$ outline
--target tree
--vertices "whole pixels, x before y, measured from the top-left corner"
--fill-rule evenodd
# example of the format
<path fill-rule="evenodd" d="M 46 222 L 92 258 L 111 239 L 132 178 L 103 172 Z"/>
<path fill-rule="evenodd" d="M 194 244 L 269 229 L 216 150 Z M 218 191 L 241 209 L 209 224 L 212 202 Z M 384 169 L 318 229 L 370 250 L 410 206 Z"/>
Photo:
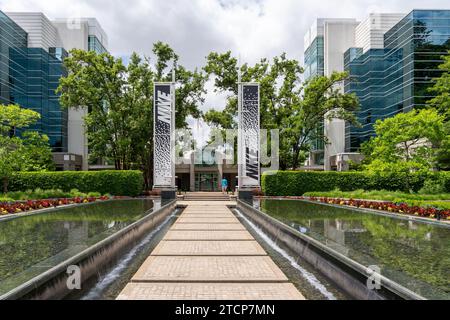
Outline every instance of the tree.
<path fill-rule="evenodd" d="M 8 183 L 11 176 L 15 171 L 35 171 L 50 170 L 54 169 L 49 141 L 48 137 L 33 131 L 26 130 L 26 128 L 35 123 L 40 117 L 39 113 L 28 109 L 24 109 L 17 105 L 0 105 L 0 177 L 3 183 L 3 193 L 7 192 Z"/>
<path fill-rule="evenodd" d="M 142 58 L 134 52 L 131 57 L 129 63 L 126 67 L 120 58 L 115 58 L 107 53 L 100 54 L 78 50 L 72 50 L 69 58 L 65 59 L 65 65 L 69 71 L 67 77 L 61 79 L 58 91 L 61 95 L 61 104 L 67 108 L 87 108 L 89 112 L 84 120 L 87 129 L 90 154 L 91 158 L 105 158 L 114 160 L 116 169 L 123 170 L 134 168 L 141 169 L 144 173 L 147 188 L 152 186 L 153 146 L 153 83 L 157 81 L 172 81 L 171 70 L 168 66 L 171 61 L 176 65 L 176 124 L 178 129 L 187 127 L 186 117 L 191 116 L 197 118 L 201 116 L 198 106 L 203 100 L 205 77 L 201 72 L 187 70 L 182 65 L 177 65 L 178 55 L 166 44 L 159 42 L 154 44 L 153 49 L 156 60 L 153 68 L 149 57 Z"/>
<path fill-rule="evenodd" d="M 265 129 L 280 129 L 280 165 L 282 169 L 297 168 L 305 154 L 310 150 L 311 139 L 315 138 L 325 140 L 323 134 L 318 135 L 317 133 L 325 117 L 338 117 L 356 124 L 354 112 L 359 107 L 359 103 L 355 95 L 342 94 L 338 87 L 348 76 L 344 73 L 336 73 L 329 77 L 317 77 L 302 87 L 301 76 L 303 71 L 298 62 L 287 58 L 285 53 L 271 61 L 263 59 L 252 67 L 246 64 L 241 67 L 242 82 L 258 82 L 261 86 L 261 127 Z M 216 90 L 230 94 L 224 111 L 209 110 L 203 118 L 208 123 L 226 129 L 232 129 L 237 127 L 236 119 L 238 111 L 237 102 L 237 85 L 239 69 L 236 58 L 232 57 L 231 51 L 223 54 L 211 53 L 207 58 L 207 63 L 204 69 L 208 75 L 214 77 Z"/>
<path fill-rule="evenodd" d="M 443 170 L 450 170 L 450 121 L 445 121 L 444 126 L 444 132 L 445 136 L 440 145 L 440 147 L 437 151 L 437 165 L 438 169 Z"/>
<path fill-rule="evenodd" d="M 448 55 L 443 57 L 444 63 L 439 66 L 443 73 L 440 78 L 436 79 L 434 86 L 429 89 L 433 94 L 436 94 L 436 97 L 429 101 L 429 104 L 437 109 L 441 114 L 445 116 L 445 131 L 446 135 L 441 147 L 438 153 L 437 157 L 438 167 L 444 170 L 450 170 L 450 50 Z"/>
<path fill-rule="evenodd" d="M 446 121 L 450 121 L 450 50 L 448 55 L 443 57 L 444 63 L 439 66 L 439 69 L 443 71 L 443 73 L 440 78 L 435 79 L 435 84 L 429 90 L 437 96 L 428 102 L 429 104 L 434 107 L 442 114 L 446 117 Z"/>
<path fill-rule="evenodd" d="M 408 172 L 422 170 L 429 170 L 435 167 L 438 153 L 446 137 L 444 125 L 444 116 L 438 114 L 436 110 L 432 109 L 423 109 L 400 114 L 382 121 L 378 120 L 374 127 L 376 132 L 376 136 L 362 146 L 362 152 L 367 156 L 365 168 L 370 171 L 375 172 L 384 172 L 388 171 L 403 172 Z"/>
<path fill-rule="evenodd" d="M 291 115 L 287 114 L 285 120 L 289 127 L 288 136 L 290 137 L 293 153 L 293 169 L 297 168 L 298 162 L 298 157 L 301 153 L 310 151 L 310 141 L 316 139 L 320 140 L 327 144 L 327 139 L 322 132 L 318 132 L 324 120 L 341 119 L 346 121 L 351 124 L 359 125 L 355 113 L 360 107 L 359 101 L 355 94 L 343 94 L 340 86 L 348 77 L 348 73 L 341 73 L 333 72 L 330 77 L 324 76 L 316 77 L 307 82 L 303 90 L 298 108 L 294 109 Z"/>

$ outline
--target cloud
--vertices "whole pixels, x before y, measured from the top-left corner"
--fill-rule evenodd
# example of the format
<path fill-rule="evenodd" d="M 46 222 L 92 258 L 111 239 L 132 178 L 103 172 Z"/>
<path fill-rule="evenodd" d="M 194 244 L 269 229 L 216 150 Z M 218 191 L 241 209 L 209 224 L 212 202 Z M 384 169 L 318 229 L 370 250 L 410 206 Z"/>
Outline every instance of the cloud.
<path fill-rule="evenodd" d="M 123 57 L 134 51 L 143 54 L 151 54 L 152 43 L 159 40 L 167 42 L 176 49 L 185 65 L 192 68 L 203 65 L 205 56 L 212 51 L 223 51 L 232 50 L 236 55 L 240 54 L 244 62 L 254 63 L 262 57 L 271 57 L 286 52 L 290 58 L 303 59 L 303 35 L 317 17 L 354 17 L 362 20 L 369 11 L 390 12 L 408 12 L 414 8 L 450 8 L 450 3 L 446 0 L 428 0 L 425 5 L 423 0 L 396 0 L 392 1 L 370 0 L 324 0 L 320 1 L 298 0 L 171 0 L 164 1 L 156 0 L 80 0 L 76 1 L 68 0 L 0 0 L 0 8 L 4 11 L 41 11 L 51 18 L 70 17 L 78 15 L 96 17 L 109 35 L 111 53 Z"/>
<path fill-rule="evenodd" d="M 214 51 L 223 52 L 231 50 L 236 56 L 240 55 L 242 62 L 254 63 L 265 57 L 270 58 L 286 51 L 288 57 L 303 61 L 303 38 L 305 33 L 316 18 L 322 17 L 351 18 L 364 19 L 369 12 L 400 12 L 407 13 L 415 8 L 423 8 L 450 9 L 450 2 L 446 0 L 394 0 L 390 1 L 374 0 L 322 0 L 318 1 L 304 0 L 131 0 L 121 0 L 0 0 L 0 11 L 42 11 L 50 18 L 83 16 L 96 17 L 109 36 L 109 48 L 112 54 L 123 57 L 129 56 L 131 52 L 135 51 L 141 54 L 151 55 L 152 44 L 160 40 L 170 44 L 181 57 L 181 63 L 190 68 L 202 67 L 209 52 Z M 218 96 L 210 90 L 204 109 L 212 108 L 223 109 L 225 100 L 223 96 Z"/>

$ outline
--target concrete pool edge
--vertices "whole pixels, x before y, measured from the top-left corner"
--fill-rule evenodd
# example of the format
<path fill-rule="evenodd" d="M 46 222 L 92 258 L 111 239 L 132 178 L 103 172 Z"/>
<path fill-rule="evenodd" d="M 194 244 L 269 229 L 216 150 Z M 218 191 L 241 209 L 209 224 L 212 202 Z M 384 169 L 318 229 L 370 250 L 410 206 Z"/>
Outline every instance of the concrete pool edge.
<path fill-rule="evenodd" d="M 371 275 L 368 274 L 368 268 L 329 248 L 315 239 L 303 234 L 244 202 L 238 199 L 237 208 L 248 218 L 249 218 L 271 236 L 279 241 L 304 259 L 351 296 L 357 299 L 375 299 L 373 300 L 385 299 L 427 300 L 419 295 L 382 275 L 379 275 L 381 280 L 381 290 L 369 290 L 367 286 L 367 281 Z"/>
<path fill-rule="evenodd" d="M 66 283 L 68 278 L 67 269 L 69 266 L 76 265 L 80 268 L 82 282 L 88 279 L 98 272 L 101 267 L 106 265 L 111 262 L 115 256 L 119 254 L 130 244 L 138 240 L 149 230 L 153 228 L 160 223 L 176 209 L 176 201 L 171 201 L 160 208 L 148 210 L 146 215 L 142 218 L 114 234 L 99 242 L 69 259 L 64 261 L 36 277 L 33 278 L 5 294 L 0 296 L 0 300 L 33 299 L 61 299 L 71 292 L 67 287 Z"/>
<path fill-rule="evenodd" d="M 387 211 L 373 209 L 367 208 L 362 208 L 345 205 L 333 204 L 316 201 L 306 198 L 292 198 L 284 197 L 270 196 L 268 197 L 255 197 L 255 199 L 260 200 L 267 200 L 290 201 L 302 201 L 308 203 L 323 205 L 338 208 L 348 209 L 356 211 L 363 213 L 369 213 L 378 215 L 383 216 L 417 222 L 426 223 L 440 226 L 450 228 L 450 221 L 443 220 L 439 220 L 407 214 L 396 213 Z M 383 202 L 385 201 L 373 200 L 360 200 L 363 201 L 376 201 Z M 333 199 L 339 199 L 338 197 Z M 343 199 L 346 200 L 351 200 L 349 199 Z"/>

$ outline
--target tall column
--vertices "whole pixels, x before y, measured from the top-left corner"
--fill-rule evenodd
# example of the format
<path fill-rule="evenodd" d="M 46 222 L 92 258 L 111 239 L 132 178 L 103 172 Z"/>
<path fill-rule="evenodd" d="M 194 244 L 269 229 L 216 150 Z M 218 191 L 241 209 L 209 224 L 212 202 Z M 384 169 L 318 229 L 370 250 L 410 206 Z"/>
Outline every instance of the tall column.
<path fill-rule="evenodd" d="M 195 172 L 195 152 L 192 152 L 190 156 L 191 157 L 190 168 L 190 190 L 191 192 L 195 192 L 195 179 L 196 181 Z"/>
<path fill-rule="evenodd" d="M 256 83 L 239 83 L 239 95 L 238 99 L 239 109 L 239 122 L 238 145 L 239 190 L 239 198 L 252 198 L 253 190 L 260 190 L 260 86 Z"/>
<path fill-rule="evenodd" d="M 175 90 L 174 83 L 155 83 L 154 88 L 154 189 L 161 191 L 162 198 L 176 198 L 175 175 Z"/>

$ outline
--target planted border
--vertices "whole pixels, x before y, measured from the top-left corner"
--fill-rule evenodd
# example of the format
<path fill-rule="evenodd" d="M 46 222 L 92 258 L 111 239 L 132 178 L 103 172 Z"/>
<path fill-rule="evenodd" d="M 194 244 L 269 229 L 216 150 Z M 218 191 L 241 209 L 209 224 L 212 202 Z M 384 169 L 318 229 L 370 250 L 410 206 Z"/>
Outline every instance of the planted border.
<path fill-rule="evenodd" d="M 333 205 L 345 206 L 362 209 L 370 209 L 403 215 L 407 215 L 425 218 L 450 221 L 450 209 L 441 209 L 434 207 L 426 206 L 428 207 L 416 206 L 412 206 L 406 203 L 396 203 L 387 201 L 361 200 L 337 198 L 321 197 L 287 196 L 289 197 L 280 197 L 278 198 L 289 200 L 303 200 Z M 277 199 L 277 197 L 259 197 L 262 199 Z"/>
<path fill-rule="evenodd" d="M 10 191 L 18 191 L 33 190 L 37 188 L 46 189 L 60 189 L 66 192 L 75 189 L 85 193 L 94 192 L 98 192 L 101 194 L 110 194 L 116 196 L 131 196 L 129 197 L 139 196 L 143 190 L 144 180 L 142 172 L 138 171 L 84 171 L 82 172 L 70 171 L 64 172 L 25 172 L 17 173 L 10 179 L 8 189 Z"/>
<path fill-rule="evenodd" d="M 270 196 L 301 196 L 308 192 L 324 192 L 331 191 L 338 188 L 342 191 L 354 191 L 359 189 L 370 190 L 381 190 L 409 192 L 410 190 L 417 192 L 423 187 L 426 180 L 442 178 L 446 187 L 448 192 L 450 192 L 450 173 L 446 172 L 438 173 L 414 173 L 408 174 L 404 173 L 392 174 L 371 174 L 363 172 L 314 172 L 292 171 L 281 171 L 277 172 L 267 173 L 262 176 L 262 189 L 265 195 Z"/>
<path fill-rule="evenodd" d="M 70 198 L 58 199 L 36 200 L 9 202 L 0 203 L 0 216 L 12 214 L 18 214 L 38 210 L 51 208 L 55 208 L 61 206 L 76 204 L 82 204 L 95 202 L 100 201 L 106 201 L 111 199 L 105 196 L 100 197 L 83 197 Z"/>

